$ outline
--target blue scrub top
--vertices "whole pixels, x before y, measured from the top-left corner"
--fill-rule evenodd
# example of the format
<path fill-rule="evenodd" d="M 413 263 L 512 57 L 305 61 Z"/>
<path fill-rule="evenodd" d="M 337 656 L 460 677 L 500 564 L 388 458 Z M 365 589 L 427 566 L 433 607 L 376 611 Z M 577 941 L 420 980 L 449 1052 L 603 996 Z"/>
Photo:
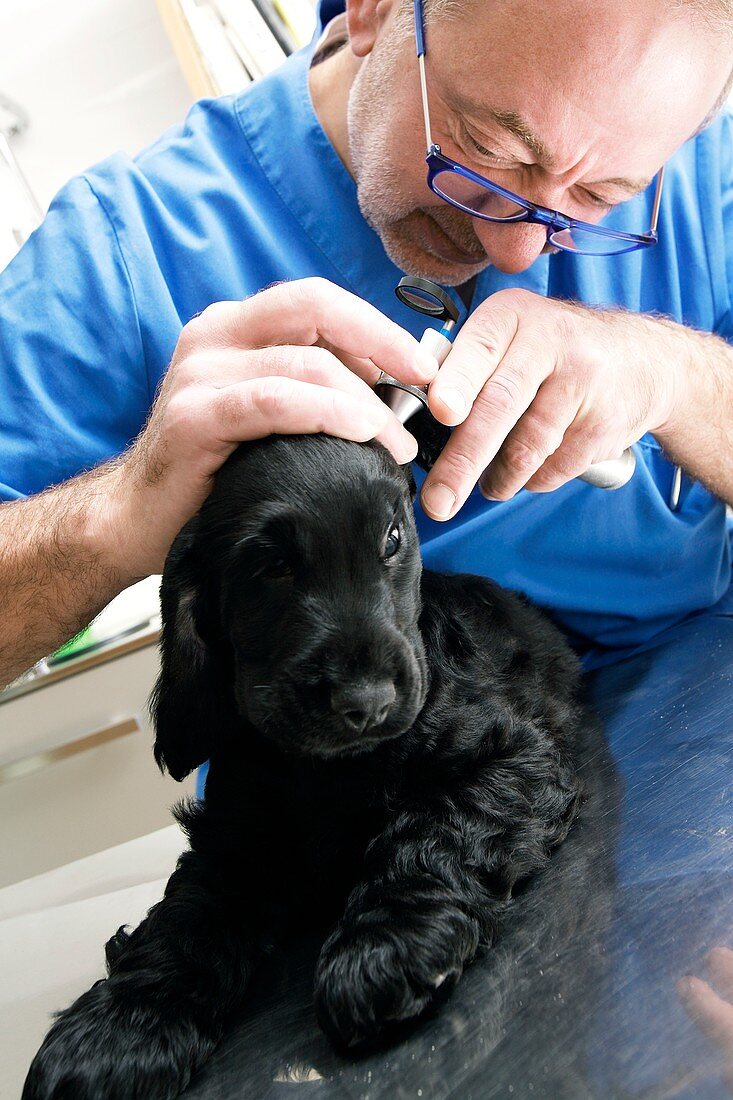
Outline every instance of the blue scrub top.
<path fill-rule="evenodd" d="M 419 337 L 425 320 L 399 303 L 393 290 L 401 275 L 359 212 L 355 187 L 315 116 L 307 88 L 310 46 L 270 76 L 238 94 L 195 104 L 184 121 L 134 158 L 118 153 L 70 182 L 56 197 L 42 226 L 0 277 L 0 498 L 13 499 L 42 490 L 122 451 L 141 429 L 184 324 L 213 301 L 243 298 L 278 280 L 320 275 L 363 297 Z M 487 503 L 476 491 L 451 523 L 436 524 L 416 510 L 425 563 L 434 569 L 482 573 L 523 592 L 545 607 L 584 645 L 626 647 L 643 642 L 667 626 L 720 600 L 731 582 L 731 562 L 724 504 L 686 477 L 678 511 L 668 506 L 674 471 L 651 436 L 639 443 L 640 466 L 629 485 L 611 494 L 575 481 L 550 494 L 519 493 L 511 502 Z M 665 315 L 730 339 L 732 254 L 731 117 L 725 114 L 678 152 L 669 164 L 659 221 L 660 243 L 654 248 L 619 257 L 541 256 L 524 274 L 508 276 L 490 268 L 479 277 L 474 303 L 505 287 L 520 286 L 544 295 Z M 641 233 L 649 226 L 651 193 L 644 193 L 613 212 L 608 223 Z"/>

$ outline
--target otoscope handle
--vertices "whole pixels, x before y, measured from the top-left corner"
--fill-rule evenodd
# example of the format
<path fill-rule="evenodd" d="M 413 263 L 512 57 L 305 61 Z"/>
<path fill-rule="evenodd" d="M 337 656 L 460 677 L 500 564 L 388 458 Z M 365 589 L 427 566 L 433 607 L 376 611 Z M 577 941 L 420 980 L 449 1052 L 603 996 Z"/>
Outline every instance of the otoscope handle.
<path fill-rule="evenodd" d="M 427 328 L 422 335 L 420 342 L 420 346 L 426 349 L 437 361 L 441 367 L 452 347 L 452 343 L 442 331 L 432 328 Z"/>
<path fill-rule="evenodd" d="M 636 458 L 632 448 L 627 448 L 619 458 L 601 461 L 591 465 L 584 473 L 579 475 L 580 479 L 596 487 L 608 490 L 620 488 L 628 482 L 634 474 L 636 466 Z"/>

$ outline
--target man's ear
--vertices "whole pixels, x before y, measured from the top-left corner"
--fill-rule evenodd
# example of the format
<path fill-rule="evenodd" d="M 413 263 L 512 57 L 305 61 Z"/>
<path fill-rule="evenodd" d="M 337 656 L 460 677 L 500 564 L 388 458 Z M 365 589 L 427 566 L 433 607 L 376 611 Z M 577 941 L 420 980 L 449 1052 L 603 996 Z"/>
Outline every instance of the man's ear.
<path fill-rule="evenodd" d="M 391 10 L 401 0 L 347 0 L 346 7 L 347 24 L 350 46 L 354 54 L 358 57 L 365 57 L 371 52 L 377 37 Z"/>
<path fill-rule="evenodd" d="M 227 649 L 215 625 L 217 610 L 207 597 L 196 535 L 198 520 L 195 516 L 176 538 L 166 560 L 161 587 L 162 634 L 160 647 L 161 670 L 150 701 L 150 710 L 156 733 L 154 753 L 158 766 L 179 781 L 209 758 L 230 724 L 232 712 L 231 672 Z"/>

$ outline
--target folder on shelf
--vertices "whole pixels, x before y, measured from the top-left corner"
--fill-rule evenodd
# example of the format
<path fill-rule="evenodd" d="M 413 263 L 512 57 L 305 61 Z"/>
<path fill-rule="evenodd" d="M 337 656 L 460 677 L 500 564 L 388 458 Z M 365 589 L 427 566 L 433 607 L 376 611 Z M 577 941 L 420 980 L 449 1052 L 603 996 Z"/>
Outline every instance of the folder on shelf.
<path fill-rule="evenodd" d="M 285 60 L 286 54 L 256 7 L 252 0 L 215 0 L 215 5 L 226 32 L 240 58 L 253 76 L 262 76 L 276 68 Z"/>
<path fill-rule="evenodd" d="M 156 0 L 161 16 L 189 85 L 195 96 L 225 94 L 237 91 L 251 81 L 265 75 L 281 64 L 288 54 L 311 39 L 316 25 L 315 7 L 311 0 Z"/>
<path fill-rule="evenodd" d="M 290 54 L 298 48 L 298 44 L 289 29 L 278 15 L 271 0 L 252 0 L 255 7 L 259 12 L 286 55 Z"/>
<path fill-rule="evenodd" d="M 216 13 L 209 4 L 201 4 L 193 0 L 180 0 L 181 9 L 190 29 L 195 49 L 199 52 L 203 65 L 209 77 L 213 94 L 226 94 L 238 91 L 252 80 L 252 76 L 242 63 L 240 58 L 231 43 Z"/>
<path fill-rule="evenodd" d="M 316 16 L 313 4 L 308 0 L 272 0 L 272 5 L 292 35 L 299 46 L 304 45 L 312 39 L 316 26 Z"/>

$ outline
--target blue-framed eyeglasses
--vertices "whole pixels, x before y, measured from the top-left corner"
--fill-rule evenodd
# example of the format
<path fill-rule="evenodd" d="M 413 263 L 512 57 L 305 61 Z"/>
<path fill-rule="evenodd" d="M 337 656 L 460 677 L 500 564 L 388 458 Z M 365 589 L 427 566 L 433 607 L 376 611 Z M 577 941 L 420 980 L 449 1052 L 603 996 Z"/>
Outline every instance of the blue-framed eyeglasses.
<path fill-rule="evenodd" d="M 664 175 L 664 166 L 658 172 L 649 232 L 644 234 L 626 233 L 568 217 L 560 212 L 540 206 L 506 189 L 444 155 L 439 145 L 432 142 L 425 70 L 425 40 L 423 0 L 414 0 L 414 21 L 425 127 L 428 172 L 427 181 L 429 187 L 438 197 L 473 217 L 492 222 L 503 223 L 529 222 L 546 226 L 548 244 L 558 249 L 583 255 L 609 255 L 620 254 L 651 246 L 658 242 L 657 227 Z"/>

